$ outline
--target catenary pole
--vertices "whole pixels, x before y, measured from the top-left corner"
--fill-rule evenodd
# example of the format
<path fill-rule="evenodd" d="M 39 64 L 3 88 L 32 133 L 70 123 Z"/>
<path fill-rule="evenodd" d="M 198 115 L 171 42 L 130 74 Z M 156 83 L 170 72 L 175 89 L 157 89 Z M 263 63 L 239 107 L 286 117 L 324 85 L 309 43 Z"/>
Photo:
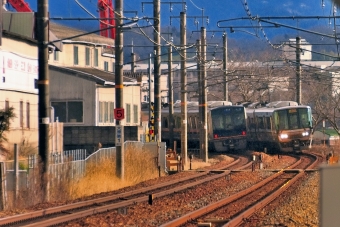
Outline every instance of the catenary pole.
<path fill-rule="evenodd" d="M 49 190 L 49 184 L 47 176 L 49 167 L 49 125 L 50 121 L 49 114 L 50 107 L 49 80 L 48 57 L 48 36 L 49 30 L 48 23 L 49 25 L 48 8 L 48 0 L 38 0 L 37 15 L 37 29 L 38 51 L 38 89 L 39 93 L 38 98 L 38 107 L 39 129 L 39 155 L 41 159 L 42 169 L 42 184 L 44 196 L 44 200 L 48 202 L 49 196 L 48 192 Z"/>
<path fill-rule="evenodd" d="M 174 105 L 173 98 L 173 82 L 172 63 L 172 47 L 173 46 L 169 45 L 168 50 L 168 92 L 169 116 L 169 147 L 173 149 L 174 151 L 174 143 L 173 138 L 174 134 L 173 130 L 174 128 L 174 124 L 173 117 L 174 109 L 173 103 Z"/>
<path fill-rule="evenodd" d="M 228 101 L 228 95 L 229 97 L 228 90 L 228 84 L 227 67 L 228 56 L 227 53 L 227 33 L 224 33 L 223 36 L 223 66 L 224 84 L 224 100 L 227 101 Z"/>
<path fill-rule="evenodd" d="M 180 16 L 180 38 L 181 52 L 180 50 L 181 56 L 181 109 L 181 153 L 183 162 L 183 166 L 186 168 L 185 166 L 187 162 L 187 91 L 186 87 L 187 83 L 186 66 L 186 48 L 185 50 L 186 44 L 186 13 L 181 11 Z"/>
<path fill-rule="evenodd" d="M 116 109 L 124 109 L 123 102 L 123 34 L 122 30 L 123 18 L 123 0 L 115 0 L 116 21 L 117 25 L 116 29 L 115 50 L 115 95 Z M 121 139 L 120 143 L 116 143 L 116 174 L 118 178 L 124 180 L 124 126 L 122 120 L 116 119 L 116 134 L 117 132 L 117 127 L 121 128 Z M 116 136 L 117 138 L 117 133 Z"/>
<path fill-rule="evenodd" d="M 154 43 L 155 41 L 154 50 L 154 75 L 155 103 L 154 107 L 155 119 L 155 131 L 156 139 L 157 141 L 161 141 L 161 101 L 160 80 L 161 75 L 160 77 L 161 71 L 160 73 L 161 58 L 160 37 L 160 0 L 154 0 L 153 17 L 154 15 Z"/>
<path fill-rule="evenodd" d="M 301 58 L 301 49 L 300 45 L 301 43 L 301 39 L 300 37 L 296 37 L 296 102 L 299 104 L 301 104 L 301 66 L 300 62 Z"/>
<path fill-rule="evenodd" d="M 206 31 L 205 27 L 201 27 L 201 66 L 200 64 L 201 72 L 201 79 L 202 99 L 202 117 L 203 131 L 200 132 L 204 135 L 202 135 L 202 139 L 201 146 L 203 157 L 201 157 L 205 163 L 208 161 L 208 140 L 207 119 L 207 93 L 206 86 L 207 88 L 206 73 L 206 64 L 205 66 L 206 60 Z"/>

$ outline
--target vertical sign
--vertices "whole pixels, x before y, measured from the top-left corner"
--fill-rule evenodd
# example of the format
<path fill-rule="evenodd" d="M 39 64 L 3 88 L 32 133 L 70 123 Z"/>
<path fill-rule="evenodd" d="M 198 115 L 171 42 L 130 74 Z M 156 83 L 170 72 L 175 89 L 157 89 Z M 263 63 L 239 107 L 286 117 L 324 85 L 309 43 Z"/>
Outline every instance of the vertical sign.
<path fill-rule="evenodd" d="M 116 125 L 116 131 L 115 146 L 122 146 L 122 144 L 124 141 L 124 131 L 122 125 Z"/>

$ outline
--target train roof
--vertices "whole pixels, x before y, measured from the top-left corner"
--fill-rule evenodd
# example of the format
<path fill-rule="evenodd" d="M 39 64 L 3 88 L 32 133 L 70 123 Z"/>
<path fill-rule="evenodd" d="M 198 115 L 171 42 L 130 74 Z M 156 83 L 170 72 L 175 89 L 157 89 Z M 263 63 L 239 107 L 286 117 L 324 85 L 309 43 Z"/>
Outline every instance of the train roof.
<path fill-rule="evenodd" d="M 256 106 L 255 104 L 255 108 L 251 107 L 246 108 L 246 110 L 247 114 L 251 114 L 255 113 L 260 115 L 264 114 L 262 115 L 270 114 L 278 110 L 288 109 L 297 108 L 305 108 L 310 106 L 303 105 L 299 105 L 297 102 L 293 101 L 275 101 L 277 102 L 272 102 L 265 105 L 267 106 Z"/>
<path fill-rule="evenodd" d="M 228 101 L 208 101 L 207 103 L 207 107 L 208 111 L 212 110 L 213 109 L 220 108 L 224 106 L 237 106 L 235 105 L 232 105 L 232 103 Z M 199 110 L 199 103 L 196 101 L 191 101 L 187 102 L 187 112 L 190 113 L 197 113 Z M 181 112 L 181 103 L 182 102 L 178 101 L 174 104 L 174 112 Z M 167 107 L 162 109 L 162 112 L 164 112 L 168 113 L 169 108 Z M 241 105 L 237 105 L 239 107 L 243 107 Z"/>

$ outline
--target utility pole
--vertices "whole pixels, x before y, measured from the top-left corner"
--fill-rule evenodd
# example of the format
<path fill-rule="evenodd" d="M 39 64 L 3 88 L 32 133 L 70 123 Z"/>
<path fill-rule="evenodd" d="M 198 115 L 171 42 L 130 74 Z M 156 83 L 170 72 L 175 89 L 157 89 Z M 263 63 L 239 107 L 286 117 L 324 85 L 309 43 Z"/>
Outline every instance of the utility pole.
<path fill-rule="evenodd" d="M 301 102 L 301 66 L 300 62 L 301 56 L 301 49 L 300 45 L 301 43 L 301 39 L 300 37 L 296 37 L 296 101 L 300 106 Z"/>
<path fill-rule="evenodd" d="M 182 158 L 184 166 L 186 165 L 187 161 L 187 91 L 186 86 L 187 84 L 186 65 L 186 13 L 181 11 L 180 16 L 180 38 L 181 52 L 180 50 L 181 58 L 181 150 Z"/>
<path fill-rule="evenodd" d="M 227 51 L 227 35 L 225 32 L 223 35 L 223 66 L 224 84 L 224 100 L 227 101 L 228 101 L 228 84 L 227 67 L 227 62 L 228 58 Z"/>
<path fill-rule="evenodd" d="M 115 58 L 116 56 L 115 63 L 115 94 L 116 110 L 124 110 L 123 101 L 123 34 L 122 30 L 123 18 L 123 0 L 115 0 L 115 8 L 117 18 L 116 21 L 117 25 L 116 32 L 117 32 L 115 42 Z M 116 119 L 116 174 L 119 179 L 124 180 L 124 126 L 122 123 L 122 119 Z M 117 136 L 119 132 L 121 137 L 119 142 Z"/>
<path fill-rule="evenodd" d="M 207 85 L 206 76 L 206 65 L 205 67 L 206 59 L 206 31 L 205 27 L 201 27 L 201 62 L 200 66 L 201 72 L 201 89 L 202 95 L 201 93 L 202 99 L 202 104 L 199 104 L 202 106 L 201 111 L 202 109 L 201 117 L 202 115 L 202 120 L 203 130 L 201 130 L 201 134 L 202 134 L 200 142 L 200 154 L 204 156 L 201 157 L 205 163 L 206 162 L 208 161 L 208 140 L 207 119 L 207 93 L 206 89 Z"/>
<path fill-rule="evenodd" d="M 44 200 L 48 202 L 49 196 L 49 182 L 47 177 L 49 166 L 49 126 L 50 120 L 49 116 L 50 108 L 49 74 L 48 63 L 48 43 L 49 41 L 48 36 L 49 30 L 48 23 L 49 25 L 48 6 L 48 0 L 38 0 L 37 25 L 38 52 L 38 88 L 39 92 L 38 99 L 39 133 L 39 155 L 41 159 L 42 167 L 42 184 L 44 196 Z"/>
<path fill-rule="evenodd" d="M 173 139 L 174 133 L 173 131 L 174 127 L 173 112 L 174 114 L 173 103 L 173 82 L 172 63 L 172 46 L 170 45 L 169 44 L 168 51 L 168 92 L 169 116 L 169 147 L 173 149 L 174 151 L 174 143 Z"/>
<path fill-rule="evenodd" d="M 201 96 L 202 98 L 202 90 L 201 92 L 202 86 L 201 87 L 202 78 L 200 65 L 201 59 L 201 43 L 200 39 L 198 39 L 196 40 L 197 62 L 197 67 L 198 77 L 197 75 L 198 81 L 198 95 L 199 109 L 199 113 L 202 113 L 201 107 L 202 101 Z M 201 114 L 199 114 L 199 120 L 201 126 L 202 121 Z"/>
<path fill-rule="evenodd" d="M 155 140 L 154 135 L 155 137 L 155 130 L 154 123 L 155 125 L 154 107 L 154 77 L 152 77 L 152 73 L 151 64 L 152 54 L 149 54 L 148 74 L 148 82 L 149 90 L 148 94 L 149 98 L 149 142 L 154 142 Z"/>
<path fill-rule="evenodd" d="M 132 77 L 135 72 L 135 69 L 136 65 L 135 67 L 136 56 L 134 52 L 133 51 L 133 41 L 132 43 L 131 58 L 131 71 Z"/>
<path fill-rule="evenodd" d="M 161 61 L 160 35 L 160 0 L 154 0 L 153 16 L 154 18 L 154 43 L 155 41 L 154 50 L 154 75 L 155 97 L 155 103 L 154 107 L 155 117 L 155 131 L 156 139 L 157 141 L 161 141 L 161 96 L 160 83 L 161 73 L 160 69 Z"/>

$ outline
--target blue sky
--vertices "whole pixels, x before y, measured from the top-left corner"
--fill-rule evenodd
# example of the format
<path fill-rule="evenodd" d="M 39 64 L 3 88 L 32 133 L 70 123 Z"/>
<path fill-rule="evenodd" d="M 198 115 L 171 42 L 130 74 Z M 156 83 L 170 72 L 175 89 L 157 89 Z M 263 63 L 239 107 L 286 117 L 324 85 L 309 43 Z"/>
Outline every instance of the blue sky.
<path fill-rule="evenodd" d="M 248 8 L 251 16 L 302 16 L 313 15 L 327 16 L 332 13 L 332 4 L 331 0 L 248 0 L 186 0 L 187 10 L 187 26 L 189 30 L 195 30 L 203 26 L 211 30 L 219 29 L 216 23 L 221 20 L 243 17 L 247 16 L 246 8 Z M 51 17 L 91 17 L 86 11 L 79 6 L 78 2 L 89 12 L 94 15 L 99 17 L 97 10 L 97 0 L 49 0 L 49 9 Z M 179 27 L 179 16 L 182 9 L 182 4 L 174 4 L 170 12 L 170 4 L 171 0 L 160 0 L 165 3 L 161 5 L 161 22 L 162 26 L 166 26 L 171 25 Z M 146 16 L 152 18 L 152 0 L 123 0 L 124 6 L 124 11 L 130 11 L 137 12 L 138 17 Z M 305 27 L 319 25 L 328 25 L 328 20 L 304 20 L 298 21 L 289 20 L 280 22 L 294 26 Z M 80 22 L 73 22 L 86 27 L 90 25 L 99 29 L 98 23 L 93 21 L 82 21 Z M 35 12 L 38 0 L 25 0 Z M 233 22 L 233 25 L 249 25 L 248 21 L 244 20 L 241 22 Z M 142 20 L 138 25 L 145 25 L 148 23 Z M 126 13 L 125 16 L 134 16 L 134 13 Z M 206 17 L 209 17 L 209 24 L 206 24 Z M 172 1 L 178 3 L 184 2 L 179 0 Z M 275 32 L 280 32 L 278 28 Z M 321 6 L 324 1 L 324 7 Z M 142 2 L 144 6 L 142 10 Z M 247 5 L 244 4 L 246 1 Z"/>

